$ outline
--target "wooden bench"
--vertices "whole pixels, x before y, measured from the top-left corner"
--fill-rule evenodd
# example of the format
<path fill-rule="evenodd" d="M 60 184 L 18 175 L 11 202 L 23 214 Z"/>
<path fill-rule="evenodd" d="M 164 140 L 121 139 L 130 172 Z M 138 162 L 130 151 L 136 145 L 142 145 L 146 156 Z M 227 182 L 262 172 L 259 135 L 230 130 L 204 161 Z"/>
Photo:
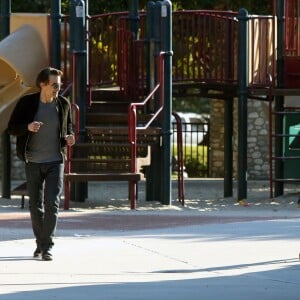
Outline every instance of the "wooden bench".
<path fill-rule="evenodd" d="M 25 205 L 25 196 L 28 196 L 27 183 L 25 182 L 21 184 L 16 187 L 11 191 L 11 195 L 21 196 L 22 197 L 21 200 L 21 208 L 24 209 Z"/>

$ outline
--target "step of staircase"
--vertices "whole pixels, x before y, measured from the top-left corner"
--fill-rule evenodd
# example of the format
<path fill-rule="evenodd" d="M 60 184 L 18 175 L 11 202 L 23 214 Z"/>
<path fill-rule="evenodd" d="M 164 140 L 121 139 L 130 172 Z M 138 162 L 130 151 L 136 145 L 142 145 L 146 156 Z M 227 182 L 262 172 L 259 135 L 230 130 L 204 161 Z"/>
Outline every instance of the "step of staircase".
<path fill-rule="evenodd" d="M 128 126 L 116 126 L 112 127 L 102 126 L 87 126 L 86 129 L 87 136 L 87 140 L 91 142 L 97 143 L 114 144 L 112 143 L 120 144 L 124 144 L 129 143 L 129 139 Z M 161 132 L 161 128 L 157 127 L 150 127 L 146 129 L 141 129 L 137 130 L 137 145 L 146 144 L 153 145 L 159 143 L 160 139 Z"/>
<path fill-rule="evenodd" d="M 130 103 L 131 102 L 125 101 L 93 101 L 92 104 L 91 108 L 89 108 L 88 112 L 95 113 L 95 112 L 104 113 L 122 113 L 127 114 Z"/>
<path fill-rule="evenodd" d="M 117 112 L 113 113 L 109 112 L 101 112 L 93 111 L 89 110 L 87 113 L 87 126 L 98 126 L 102 125 L 109 126 L 119 126 L 124 125 L 128 126 L 128 121 L 129 119 L 128 112 L 124 113 Z M 152 114 L 142 114 L 142 113 L 137 115 L 137 123 L 140 125 L 144 125 L 148 123 L 152 116 Z"/>
<path fill-rule="evenodd" d="M 65 174 L 65 179 L 69 181 L 80 181 L 78 182 L 85 181 L 140 181 L 141 179 L 141 174 L 139 173 L 92 173 L 94 174 L 88 173 L 76 173 L 70 172 L 72 173 Z"/>
<path fill-rule="evenodd" d="M 130 143 L 115 143 L 111 144 L 105 143 L 107 144 L 99 143 L 100 144 L 94 143 L 79 143 L 74 145 L 72 150 L 73 154 L 73 158 L 83 158 L 90 157 L 90 158 L 97 157 L 99 158 L 103 157 L 106 159 L 120 159 L 120 157 L 124 158 L 125 157 L 129 158 L 131 147 Z M 137 156 L 143 157 L 147 156 L 148 148 L 148 144 L 142 145 L 137 145 Z"/>
<path fill-rule="evenodd" d="M 143 178 L 142 170 L 144 166 L 149 166 L 151 162 L 152 147 L 158 147 L 160 142 L 161 128 L 152 126 L 146 129 L 137 129 L 137 149 L 136 172 L 131 172 L 132 166 L 131 158 L 132 146 L 129 140 L 128 111 L 130 102 L 120 96 L 120 90 L 107 90 L 96 90 L 92 91 L 93 98 L 91 106 L 87 109 L 85 133 L 86 132 L 85 142 L 76 143 L 72 148 L 71 163 L 71 170 L 65 176 L 66 181 L 125 181 L 129 181 L 129 191 L 131 207 L 135 207 L 137 182 Z M 137 123 L 140 127 L 145 126 L 152 117 L 152 114 L 146 114 L 141 110 L 137 110 Z"/>

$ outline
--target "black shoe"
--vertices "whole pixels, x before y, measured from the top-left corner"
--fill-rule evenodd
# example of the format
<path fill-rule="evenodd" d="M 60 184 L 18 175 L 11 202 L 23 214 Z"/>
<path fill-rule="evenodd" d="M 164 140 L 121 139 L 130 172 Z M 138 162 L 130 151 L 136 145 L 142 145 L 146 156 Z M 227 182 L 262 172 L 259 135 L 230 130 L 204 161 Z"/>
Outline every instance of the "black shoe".
<path fill-rule="evenodd" d="M 52 261 L 53 259 L 51 252 L 48 250 L 44 251 L 43 250 L 42 256 L 42 260 L 47 261 Z"/>
<path fill-rule="evenodd" d="M 41 248 L 36 248 L 33 254 L 34 259 L 35 258 L 38 258 L 42 253 L 43 252 L 39 249 Z"/>

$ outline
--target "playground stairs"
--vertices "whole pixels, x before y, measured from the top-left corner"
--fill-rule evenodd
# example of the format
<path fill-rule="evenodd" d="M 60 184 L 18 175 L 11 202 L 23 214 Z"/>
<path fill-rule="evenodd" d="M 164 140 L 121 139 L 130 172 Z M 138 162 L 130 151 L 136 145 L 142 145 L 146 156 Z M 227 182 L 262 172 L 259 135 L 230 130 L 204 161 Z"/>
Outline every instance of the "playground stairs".
<path fill-rule="evenodd" d="M 119 91 L 109 90 L 96 90 L 92 92 L 92 98 L 91 105 L 86 114 L 85 140 L 77 142 L 72 148 L 71 163 L 71 173 L 65 175 L 66 179 L 70 181 L 127 181 L 136 183 L 144 178 L 144 167 L 150 165 L 151 161 L 151 152 L 159 145 L 161 129 L 157 127 L 151 127 L 137 131 L 137 149 L 136 172 L 132 172 L 131 167 L 131 146 L 129 140 L 129 122 L 128 109 L 130 102 L 122 97 Z M 138 125 L 142 126 L 148 122 L 152 115 L 138 110 L 137 114 Z M 129 188 L 129 196 L 132 208 L 134 208 L 137 199 L 133 199 Z"/>

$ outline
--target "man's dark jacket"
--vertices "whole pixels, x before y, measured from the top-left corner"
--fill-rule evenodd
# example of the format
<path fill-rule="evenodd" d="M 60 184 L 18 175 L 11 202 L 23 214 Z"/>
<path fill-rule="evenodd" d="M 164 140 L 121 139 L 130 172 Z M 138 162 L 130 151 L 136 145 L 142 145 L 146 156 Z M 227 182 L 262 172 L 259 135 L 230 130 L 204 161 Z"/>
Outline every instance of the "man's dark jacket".
<path fill-rule="evenodd" d="M 15 108 L 11 116 L 10 120 L 8 124 L 8 133 L 17 137 L 16 143 L 17 155 L 21 160 L 26 161 L 26 148 L 32 133 L 28 129 L 28 124 L 34 121 L 35 116 L 37 112 L 40 101 L 40 93 L 35 93 L 24 96 L 20 99 Z M 70 102 L 65 98 L 61 96 L 57 96 L 59 97 L 55 100 L 59 118 L 60 130 L 60 140 L 61 152 L 64 158 L 66 154 L 66 145 L 65 136 L 68 135 L 73 134 L 71 115 Z"/>

